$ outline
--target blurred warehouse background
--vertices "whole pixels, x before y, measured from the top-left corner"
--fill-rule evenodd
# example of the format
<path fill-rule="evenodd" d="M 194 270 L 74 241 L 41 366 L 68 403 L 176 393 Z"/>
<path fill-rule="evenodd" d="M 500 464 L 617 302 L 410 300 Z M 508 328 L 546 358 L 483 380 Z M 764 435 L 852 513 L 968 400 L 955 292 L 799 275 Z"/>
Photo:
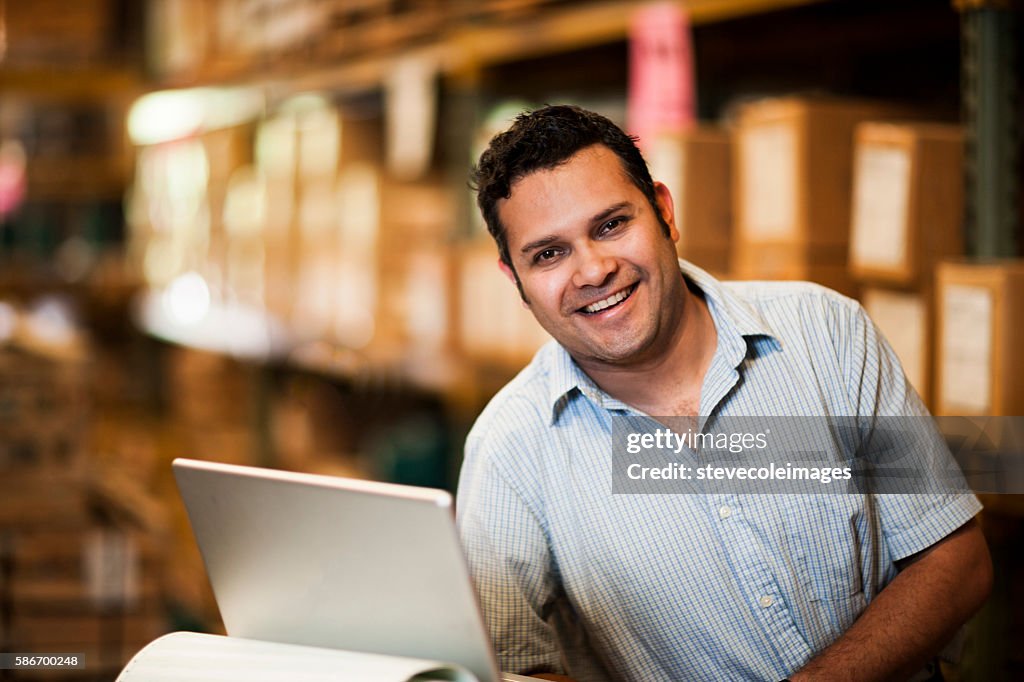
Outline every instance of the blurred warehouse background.
<path fill-rule="evenodd" d="M 680 254 L 725 279 L 813 279 L 860 299 L 897 349 L 908 375 L 934 413 L 949 415 L 1024 415 L 1024 295 L 1020 6 L 1008 0 L 683 0 L 658 4 L 569 0 L 0 0 L 0 651 L 85 651 L 89 666 L 59 679 L 109 680 L 134 651 L 163 631 L 221 627 L 168 466 L 176 455 L 454 488 L 466 429 L 488 400 L 547 339 L 496 267 L 496 254 L 467 188 L 468 170 L 490 137 L 522 110 L 545 103 L 575 103 L 600 111 L 638 136 L 654 173 L 672 189 L 681 223 Z M 1024 503 L 1018 495 L 988 495 L 984 522 L 997 562 L 997 597 L 971 625 L 963 663 L 948 675 L 961 680 L 1023 679 L 1024 603 Z M 0 672 L 0 679 L 45 679 L 46 674 Z"/>

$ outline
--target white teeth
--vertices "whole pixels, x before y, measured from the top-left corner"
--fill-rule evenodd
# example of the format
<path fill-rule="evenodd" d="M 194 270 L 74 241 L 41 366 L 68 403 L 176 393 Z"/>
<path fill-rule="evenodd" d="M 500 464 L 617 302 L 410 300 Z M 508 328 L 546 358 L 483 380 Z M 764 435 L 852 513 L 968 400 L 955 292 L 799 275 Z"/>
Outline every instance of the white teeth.
<path fill-rule="evenodd" d="M 607 298 L 592 304 L 585 307 L 584 311 L 588 313 L 595 313 L 610 307 L 620 302 L 628 297 L 632 292 L 632 288 L 623 290 Z"/>

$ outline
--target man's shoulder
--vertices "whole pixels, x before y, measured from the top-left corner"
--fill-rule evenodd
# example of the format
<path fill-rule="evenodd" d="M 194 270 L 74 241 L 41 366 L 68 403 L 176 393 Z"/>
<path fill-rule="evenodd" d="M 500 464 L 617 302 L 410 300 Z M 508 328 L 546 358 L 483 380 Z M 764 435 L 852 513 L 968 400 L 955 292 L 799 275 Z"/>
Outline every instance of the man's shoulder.
<path fill-rule="evenodd" d="M 754 306 L 769 304 L 791 305 L 795 306 L 821 304 L 856 305 L 856 301 L 832 289 L 817 283 L 806 281 L 761 281 L 732 280 L 721 282 L 721 285 L 743 301 Z"/>
<path fill-rule="evenodd" d="M 846 327 L 856 315 L 862 314 L 862 308 L 858 301 L 820 284 L 804 281 L 727 281 L 720 284 L 739 300 L 753 309 L 770 324 L 790 326 L 798 323 L 802 326 L 824 324 L 830 326 Z"/>
<path fill-rule="evenodd" d="M 538 350 L 531 362 L 493 396 L 477 418 L 469 434 L 470 441 L 496 437 L 508 436 L 514 433 L 525 435 L 536 430 L 546 428 L 550 421 L 551 410 L 550 399 L 550 372 L 558 349 L 553 340 Z"/>

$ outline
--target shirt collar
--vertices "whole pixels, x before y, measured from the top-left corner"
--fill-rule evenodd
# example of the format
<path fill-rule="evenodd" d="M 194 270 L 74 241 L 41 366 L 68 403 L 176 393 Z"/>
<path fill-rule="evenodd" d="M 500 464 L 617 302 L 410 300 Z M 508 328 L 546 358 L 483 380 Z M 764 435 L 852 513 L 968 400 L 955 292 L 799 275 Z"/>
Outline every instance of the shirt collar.
<path fill-rule="evenodd" d="M 584 395 L 597 405 L 603 406 L 605 397 L 610 399 L 577 364 L 561 344 L 553 341 L 546 350 L 551 353 L 551 361 L 549 365 L 549 405 L 551 409 L 551 423 L 554 424 L 565 405 L 579 393 Z"/>
<path fill-rule="evenodd" d="M 683 275 L 703 292 L 712 310 L 716 325 L 721 333 L 721 327 L 724 323 L 730 326 L 741 336 L 766 336 L 778 341 L 778 337 L 759 311 L 738 296 L 720 281 L 705 271 L 690 262 L 680 259 L 679 264 Z"/>
<path fill-rule="evenodd" d="M 758 311 L 727 288 L 718 280 L 707 272 L 687 261 L 679 259 L 681 273 L 693 284 L 703 292 L 708 303 L 721 341 L 718 352 L 725 351 L 726 357 L 737 367 L 746 353 L 745 337 L 762 336 L 772 338 L 777 345 L 779 339 Z M 551 424 L 555 423 L 567 403 L 579 394 L 584 395 L 599 407 L 629 409 L 626 405 L 608 395 L 583 371 L 564 348 L 556 342 L 551 342 L 545 350 L 549 354 L 549 405 L 551 409 Z"/>

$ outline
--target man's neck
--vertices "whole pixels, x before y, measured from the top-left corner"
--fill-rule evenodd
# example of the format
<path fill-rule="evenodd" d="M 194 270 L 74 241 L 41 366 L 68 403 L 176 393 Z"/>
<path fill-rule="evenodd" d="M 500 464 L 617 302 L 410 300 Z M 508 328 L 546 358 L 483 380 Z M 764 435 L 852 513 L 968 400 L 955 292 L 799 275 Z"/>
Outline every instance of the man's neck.
<path fill-rule="evenodd" d="M 613 397 L 652 416 L 685 416 L 698 414 L 702 384 L 717 346 L 717 331 L 705 298 L 699 291 L 684 287 L 682 316 L 677 333 L 671 338 L 666 350 L 647 362 L 621 367 L 580 365 L 600 388 Z"/>

